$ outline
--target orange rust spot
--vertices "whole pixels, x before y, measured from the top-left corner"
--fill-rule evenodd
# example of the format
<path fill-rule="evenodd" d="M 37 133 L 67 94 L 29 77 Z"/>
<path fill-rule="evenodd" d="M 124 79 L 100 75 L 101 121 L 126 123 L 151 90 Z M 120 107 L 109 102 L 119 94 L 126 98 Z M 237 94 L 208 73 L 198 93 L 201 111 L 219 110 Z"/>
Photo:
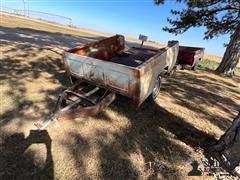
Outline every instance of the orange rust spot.
<path fill-rule="evenodd" d="M 131 93 L 133 97 L 133 102 L 134 106 L 139 106 L 140 104 L 139 105 L 140 101 L 140 72 L 137 68 L 135 71 L 134 69 L 134 74 L 133 74 L 135 78 L 133 78 L 137 81 L 135 83 L 131 85 L 133 87 L 129 89 L 133 90 L 132 91 Z"/>
<path fill-rule="evenodd" d="M 124 48 L 124 37 L 119 35 L 118 35 L 105 39 L 102 40 L 89 45 L 87 45 L 79 49 L 73 51 L 73 53 L 84 56 L 87 56 L 99 59 L 106 60 L 110 60 L 114 55 L 116 53 L 123 50 Z"/>

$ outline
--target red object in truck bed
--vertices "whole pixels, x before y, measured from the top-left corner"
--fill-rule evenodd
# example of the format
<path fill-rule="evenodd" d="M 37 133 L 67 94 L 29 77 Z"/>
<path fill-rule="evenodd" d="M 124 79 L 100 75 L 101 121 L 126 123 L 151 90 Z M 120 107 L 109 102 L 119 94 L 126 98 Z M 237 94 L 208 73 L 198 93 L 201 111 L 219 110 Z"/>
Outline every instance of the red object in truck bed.
<path fill-rule="evenodd" d="M 177 60 L 178 64 L 186 65 L 190 65 L 192 68 L 192 69 L 196 69 L 195 68 L 199 61 L 203 58 L 204 52 L 204 48 L 198 47 L 191 47 L 183 46 L 179 46 L 179 51 Z"/>

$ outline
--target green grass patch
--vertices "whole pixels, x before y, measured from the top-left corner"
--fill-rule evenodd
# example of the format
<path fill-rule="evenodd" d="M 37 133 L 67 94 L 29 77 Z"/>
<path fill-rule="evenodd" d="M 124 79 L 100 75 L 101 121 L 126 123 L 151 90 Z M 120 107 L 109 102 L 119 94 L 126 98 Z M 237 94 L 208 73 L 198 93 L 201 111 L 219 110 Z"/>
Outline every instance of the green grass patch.
<path fill-rule="evenodd" d="M 205 70 L 216 70 L 217 66 L 218 68 L 219 63 L 217 62 L 206 59 L 203 59 L 203 60 L 199 62 L 198 67 L 198 69 Z M 235 74 L 240 74 L 240 69 L 238 66 L 235 71 L 237 73 Z"/>
<path fill-rule="evenodd" d="M 218 67 L 219 63 L 212 61 L 211 61 L 207 59 L 203 59 L 203 60 L 199 62 L 198 67 L 199 69 L 204 70 L 214 70 Z"/>

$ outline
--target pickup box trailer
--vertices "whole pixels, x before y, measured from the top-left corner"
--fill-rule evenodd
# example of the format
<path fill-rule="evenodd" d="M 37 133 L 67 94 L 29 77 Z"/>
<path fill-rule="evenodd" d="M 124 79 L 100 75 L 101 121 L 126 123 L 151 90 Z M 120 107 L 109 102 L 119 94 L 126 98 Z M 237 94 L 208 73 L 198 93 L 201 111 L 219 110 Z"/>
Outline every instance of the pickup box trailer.
<path fill-rule="evenodd" d="M 53 119 L 65 116 L 73 118 L 75 117 L 93 115 L 113 102 L 117 94 L 129 97 L 137 108 L 148 98 L 154 100 L 159 93 L 161 84 L 161 77 L 166 73 L 171 73 L 175 66 L 179 49 L 177 41 L 169 41 L 167 46 L 165 48 L 157 49 L 134 47 L 126 48 L 124 36 L 120 35 L 117 35 L 112 37 L 101 40 L 94 43 L 72 49 L 68 51 L 64 52 L 64 61 L 66 73 L 73 85 L 73 86 L 63 92 L 63 93 L 59 98 L 53 114 L 49 119 L 51 119 L 42 123 L 39 122 L 35 124 L 38 128 L 45 128 L 50 120 Z"/>
<path fill-rule="evenodd" d="M 72 49 L 66 52 L 64 60 L 67 74 L 71 79 L 79 79 L 110 90 L 119 94 L 132 98 L 134 105 L 140 106 L 144 101 L 153 91 L 159 76 L 166 71 L 171 72 L 175 65 L 178 52 L 178 42 L 169 42 L 167 47 L 162 49 L 157 50 L 144 48 L 132 47 L 128 49 L 125 49 L 125 42 L 124 37 L 120 35 L 117 35 L 89 45 Z"/>
<path fill-rule="evenodd" d="M 184 65 L 190 65 L 192 70 L 196 70 L 198 64 L 202 59 L 204 55 L 204 48 L 198 47 L 179 46 L 179 51 L 177 59 L 177 64 Z"/>

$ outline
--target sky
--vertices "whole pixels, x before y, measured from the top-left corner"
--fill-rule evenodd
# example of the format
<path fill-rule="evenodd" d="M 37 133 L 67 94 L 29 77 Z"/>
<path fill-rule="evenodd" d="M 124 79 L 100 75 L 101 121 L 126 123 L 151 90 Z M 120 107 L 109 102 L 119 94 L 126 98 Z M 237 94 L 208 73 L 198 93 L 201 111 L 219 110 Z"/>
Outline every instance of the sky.
<path fill-rule="evenodd" d="M 204 27 L 192 28 L 183 34 L 177 35 L 171 34 L 162 30 L 162 28 L 168 25 L 167 17 L 174 18 L 174 17 L 170 12 L 171 9 L 179 10 L 185 7 L 185 4 L 175 3 L 175 0 L 166 0 L 165 5 L 155 5 L 153 0 L 29 0 L 29 9 L 33 11 L 39 11 L 63 16 L 71 18 L 74 26 L 96 30 L 101 32 L 105 32 L 113 34 L 121 34 L 129 37 L 138 38 L 139 34 L 147 35 L 149 40 L 155 41 L 166 45 L 168 40 L 179 40 L 180 45 L 204 47 L 208 53 L 220 56 L 223 56 L 225 49 L 223 45 L 224 43 L 228 43 L 229 39 L 229 35 L 220 36 L 210 40 L 203 40 L 203 37 L 205 29 Z M 24 9 L 23 0 L 1 0 L 1 6 L 17 9 Z M 60 17 L 57 21 L 63 21 Z"/>

